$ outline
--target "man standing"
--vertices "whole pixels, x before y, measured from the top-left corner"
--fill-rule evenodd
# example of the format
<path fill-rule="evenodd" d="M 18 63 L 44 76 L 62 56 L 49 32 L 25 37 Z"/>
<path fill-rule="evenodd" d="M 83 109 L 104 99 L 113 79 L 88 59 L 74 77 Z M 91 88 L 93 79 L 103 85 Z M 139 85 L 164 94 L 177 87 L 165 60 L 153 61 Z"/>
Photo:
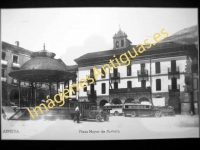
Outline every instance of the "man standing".
<path fill-rule="evenodd" d="M 78 104 L 75 109 L 76 115 L 76 117 L 74 117 L 74 123 L 77 119 L 77 123 L 79 123 L 80 112 Z"/>

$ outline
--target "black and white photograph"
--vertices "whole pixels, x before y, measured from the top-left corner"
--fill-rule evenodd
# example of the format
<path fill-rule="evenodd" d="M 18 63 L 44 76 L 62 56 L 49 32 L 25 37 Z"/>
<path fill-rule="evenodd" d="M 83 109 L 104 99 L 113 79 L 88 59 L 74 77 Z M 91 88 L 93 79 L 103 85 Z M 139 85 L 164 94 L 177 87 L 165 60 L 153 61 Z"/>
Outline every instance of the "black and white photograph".
<path fill-rule="evenodd" d="M 199 138 L 199 63 L 198 8 L 163 8 L 133 7 L 60 7 L 56 8 L 1 8 L 1 84 L 0 88 L 1 110 L 1 140 L 119 140 Z"/>

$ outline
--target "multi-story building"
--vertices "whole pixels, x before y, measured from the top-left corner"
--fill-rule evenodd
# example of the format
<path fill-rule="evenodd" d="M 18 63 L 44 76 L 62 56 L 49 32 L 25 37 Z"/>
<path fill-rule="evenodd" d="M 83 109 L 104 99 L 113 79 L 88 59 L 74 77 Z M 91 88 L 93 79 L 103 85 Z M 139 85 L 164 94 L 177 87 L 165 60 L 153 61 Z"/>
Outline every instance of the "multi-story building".
<path fill-rule="evenodd" d="M 186 66 L 187 62 L 192 62 L 197 54 L 197 48 L 193 45 L 186 45 L 169 42 L 160 42 L 145 51 L 141 54 L 138 54 L 137 57 L 133 58 L 126 52 L 130 51 L 133 55 L 133 48 L 138 49 L 135 45 L 131 45 L 131 41 L 127 39 L 127 34 L 120 30 L 113 36 L 113 49 L 109 50 L 91 53 L 88 53 L 74 60 L 78 65 L 77 79 L 78 81 L 82 78 L 86 78 L 86 75 L 90 75 L 90 77 L 94 77 L 94 73 L 93 68 L 95 67 L 104 74 L 104 69 L 101 67 L 108 63 L 112 69 L 111 71 L 108 66 L 104 67 L 107 73 L 103 76 L 99 75 L 93 84 L 88 84 L 87 88 L 83 88 L 77 93 L 79 99 L 86 99 L 95 101 L 101 108 L 106 103 L 112 103 L 119 104 L 132 101 L 148 101 L 153 102 L 163 101 L 165 105 L 172 105 L 177 113 L 181 113 L 181 105 L 185 100 L 185 75 L 192 72 L 186 72 Z M 128 57 L 124 56 L 122 61 L 120 63 L 120 55 L 126 53 Z M 192 100 L 191 105 L 195 105 L 198 101 L 196 97 L 196 101 Z M 114 65 L 110 65 L 112 61 Z M 146 45 L 144 45 L 145 49 Z"/>

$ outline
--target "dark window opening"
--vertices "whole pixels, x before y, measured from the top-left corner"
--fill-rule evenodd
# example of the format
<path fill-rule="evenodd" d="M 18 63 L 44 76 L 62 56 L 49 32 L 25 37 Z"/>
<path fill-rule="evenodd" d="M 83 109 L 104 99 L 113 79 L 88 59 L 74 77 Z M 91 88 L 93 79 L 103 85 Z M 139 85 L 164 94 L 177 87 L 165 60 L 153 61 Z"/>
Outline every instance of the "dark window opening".
<path fill-rule="evenodd" d="M 142 88 L 146 88 L 146 80 L 141 80 L 141 86 Z"/>
<path fill-rule="evenodd" d="M 118 68 L 114 68 L 114 77 L 117 77 L 118 72 Z"/>
<path fill-rule="evenodd" d="M 2 69 L 2 77 L 5 77 L 5 69 Z"/>
<path fill-rule="evenodd" d="M 114 89 L 118 89 L 118 82 L 114 82 Z"/>
<path fill-rule="evenodd" d="M 119 48 L 119 41 L 116 41 L 116 48 Z"/>
<path fill-rule="evenodd" d="M 18 63 L 18 56 L 13 55 L 13 63 Z"/>
<path fill-rule="evenodd" d="M 94 94 L 94 84 L 90 84 L 91 95 L 93 92 Z"/>
<path fill-rule="evenodd" d="M 127 81 L 127 88 L 132 88 L 132 81 Z"/>
<path fill-rule="evenodd" d="M 94 77 L 94 73 L 93 69 L 90 69 L 90 77 L 93 78 Z"/>
<path fill-rule="evenodd" d="M 106 84 L 104 83 L 102 83 L 102 94 L 105 94 L 106 92 Z"/>
<path fill-rule="evenodd" d="M 143 64 L 145 63 L 141 64 L 141 74 L 145 74 L 145 64 Z"/>
<path fill-rule="evenodd" d="M 161 89 L 161 79 L 156 79 L 156 91 L 160 91 Z"/>
<path fill-rule="evenodd" d="M 171 63 L 171 72 L 175 72 L 176 70 L 176 60 L 172 60 Z"/>
<path fill-rule="evenodd" d="M 104 78 L 106 77 L 106 74 L 103 68 L 101 68 L 101 72 L 104 76 L 101 77 Z"/>
<path fill-rule="evenodd" d="M 124 40 L 121 40 L 121 47 L 124 47 Z"/>
<path fill-rule="evenodd" d="M 131 76 L 131 63 L 128 67 L 127 65 L 127 76 Z"/>
<path fill-rule="evenodd" d="M 73 88 L 74 93 L 73 91 L 72 94 L 72 95 L 76 95 L 76 88 Z"/>
<path fill-rule="evenodd" d="M 87 87 L 85 87 L 84 89 L 83 87 L 84 92 L 87 92 Z"/>
<path fill-rule="evenodd" d="M 76 79 L 72 79 L 72 84 L 76 84 Z"/>
<path fill-rule="evenodd" d="M 157 62 L 155 63 L 156 73 L 160 73 L 160 62 Z"/>
<path fill-rule="evenodd" d="M 5 60 L 6 54 L 5 52 L 2 52 L 2 60 Z"/>
<path fill-rule="evenodd" d="M 177 79 L 176 78 L 172 78 L 171 80 L 172 84 L 171 82 L 172 88 L 173 89 L 177 89 Z"/>

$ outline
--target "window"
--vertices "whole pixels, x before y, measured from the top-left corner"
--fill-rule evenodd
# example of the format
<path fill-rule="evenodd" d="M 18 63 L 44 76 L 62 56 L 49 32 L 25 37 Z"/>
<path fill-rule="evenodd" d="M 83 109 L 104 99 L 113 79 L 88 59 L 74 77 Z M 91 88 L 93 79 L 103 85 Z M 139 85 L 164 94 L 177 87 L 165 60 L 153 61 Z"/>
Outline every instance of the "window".
<path fill-rule="evenodd" d="M 127 81 L 127 88 L 132 88 L 132 81 Z"/>
<path fill-rule="evenodd" d="M 102 94 L 105 94 L 106 92 L 106 84 L 104 83 L 102 83 Z"/>
<path fill-rule="evenodd" d="M 103 78 L 107 77 L 106 76 L 106 74 L 103 68 L 101 68 L 101 73 L 105 76 L 100 76 Z"/>
<path fill-rule="evenodd" d="M 119 41 L 116 41 L 116 48 L 119 48 Z"/>
<path fill-rule="evenodd" d="M 146 80 L 141 80 L 141 86 L 142 88 L 146 88 Z"/>
<path fill-rule="evenodd" d="M 94 84 L 90 84 L 90 86 L 91 94 L 95 92 L 94 89 Z"/>
<path fill-rule="evenodd" d="M 76 95 L 76 88 L 75 87 L 73 88 L 74 94 L 72 91 L 72 95 Z"/>
<path fill-rule="evenodd" d="M 84 92 L 87 92 L 87 87 L 85 87 L 84 89 L 83 87 Z"/>
<path fill-rule="evenodd" d="M 114 89 L 118 89 L 118 82 L 114 82 Z"/>
<path fill-rule="evenodd" d="M 13 56 L 13 63 L 18 63 L 18 56 L 14 55 Z"/>
<path fill-rule="evenodd" d="M 176 70 L 176 60 L 172 60 L 171 63 L 171 72 L 175 72 Z"/>
<path fill-rule="evenodd" d="M 127 65 L 127 76 L 131 76 L 131 63 L 128 67 Z"/>
<path fill-rule="evenodd" d="M 156 79 L 156 91 L 161 91 L 161 79 Z"/>
<path fill-rule="evenodd" d="M 117 77 L 118 72 L 118 68 L 114 68 L 114 77 Z"/>
<path fill-rule="evenodd" d="M 2 69 L 2 77 L 5 77 L 5 69 Z"/>
<path fill-rule="evenodd" d="M 121 40 L 121 47 L 124 47 L 124 40 Z"/>
<path fill-rule="evenodd" d="M 172 88 L 173 89 L 177 89 L 177 79 L 176 78 L 172 78 L 171 80 L 172 84 L 171 82 Z"/>
<path fill-rule="evenodd" d="M 93 78 L 94 78 L 94 73 L 93 69 L 90 69 L 90 77 Z"/>
<path fill-rule="evenodd" d="M 72 79 L 72 84 L 76 84 L 76 79 Z"/>
<path fill-rule="evenodd" d="M 145 63 L 141 64 L 141 74 L 145 74 L 145 64 L 143 64 Z"/>
<path fill-rule="evenodd" d="M 2 60 L 5 60 L 6 53 L 4 52 L 2 52 Z"/>
<path fill-rule="evenodd" d="M 156 62 L 155 65 L 155 69 L 156 73 L 160 73 L 160 62 Z"/>

